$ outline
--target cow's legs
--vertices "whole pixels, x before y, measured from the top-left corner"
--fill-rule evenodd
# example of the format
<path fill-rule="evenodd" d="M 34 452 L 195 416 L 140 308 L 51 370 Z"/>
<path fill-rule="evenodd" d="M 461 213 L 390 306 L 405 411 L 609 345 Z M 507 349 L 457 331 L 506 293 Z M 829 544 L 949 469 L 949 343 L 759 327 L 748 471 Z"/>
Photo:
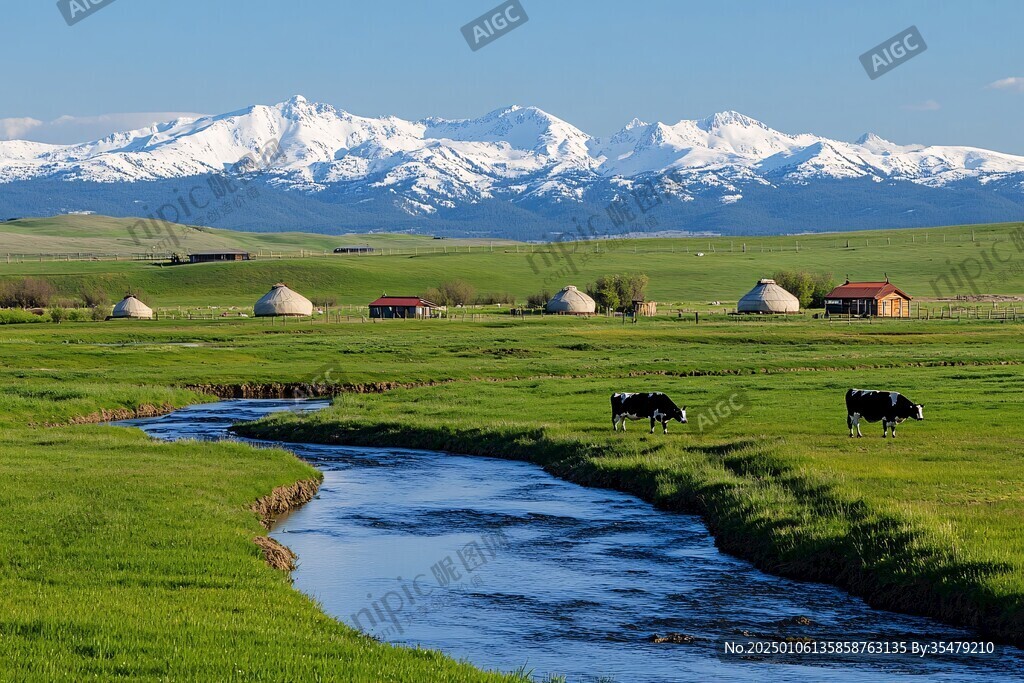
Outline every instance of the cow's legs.
<path fill-rule="evenodd" d="M 891 424 L 891 434 L 893 439 L 897 438 L 896 437 L 896 427 L 897 423 L 898 422 L 894 421 Z"/>
<path fill-rule="evenodd" d="M 617 416 L 613 415 L 612 422 L 613 420 L 613 431 L 617 431 L 618 429 L 618 425 L 619 419 Z"/>
<path fill-rule="evenodd" d="M 860 413 L 855 413 L 848 416 L 848 424 L 850 428 L 850 433 L 851 439 L 854 435 L 854 427 L 856 430 L 856 436 L 859 438 L 863 436 L 860 429 Z"/>
<path fill-rule="evenodd" d="M 668 433 L 667 429 L 667 425 L 668 419 L 662 419 L 663 434 L 667 434 Z"/>
<path fill-rule="evenodd" d="M 854 431 L 854 419 L 852 414 L 848 414 L 847 422 L 849 431 L 850 438 L 853 438 L 855 436 Z"/>
<path fill-rule="evenodd" d="M 887 438 L 887 432 L 889 428 L 891 423 L 883 417 L 882 423 L 883 427 L 883 438 Z M 893 432 L 895 428 L 893 424 Z"/>
<path fill-rule="evenodd" d="M 652 435 L 655 431 L 655 426 L 657 422 L 656 418 L 652 417 L 650 419 L 650 432 Z"/>

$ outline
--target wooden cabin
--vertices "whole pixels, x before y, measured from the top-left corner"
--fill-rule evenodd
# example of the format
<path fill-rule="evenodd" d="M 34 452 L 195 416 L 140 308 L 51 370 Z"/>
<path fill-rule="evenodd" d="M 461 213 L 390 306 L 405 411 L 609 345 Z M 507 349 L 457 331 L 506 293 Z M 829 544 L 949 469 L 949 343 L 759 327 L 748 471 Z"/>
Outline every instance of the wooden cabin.
<path fill-rule="evenodd" d="M 219 250 L 215 251 L 201 251 L 189 253 L 189 263 L 219 262 L 226 261 L 247 261 L 251 259 L 251 253 L 240 250 Z"/>
<path fill-rule="evenodd" d="M 370 303 L 369 308 L 371 318 L 388 319 L 404 319 L 427 318 L 433 317 L 434 311 L 440 307 L 420 297 L 401 297 L 385 295 Z"/>
<path fill-rule="evenodd" d="M 843 284 L 833 289 L 825 298 L 826 313 L 830 315 L 848 315 L 860 317 L 910 317 L 910 304 L 912 297 L 890 283 L 887 278 L 884 282 L 852 282 L 848 280 Z"/>

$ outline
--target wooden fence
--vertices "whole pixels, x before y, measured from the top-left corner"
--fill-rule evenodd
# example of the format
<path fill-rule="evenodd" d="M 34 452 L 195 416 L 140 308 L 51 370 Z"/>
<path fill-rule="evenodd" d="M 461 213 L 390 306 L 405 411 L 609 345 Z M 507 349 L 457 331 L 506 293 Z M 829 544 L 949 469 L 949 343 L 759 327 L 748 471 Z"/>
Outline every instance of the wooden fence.
<path fill-rule="evenodd" d="M 628 240 L 614 237 L 561 243 L 492 243 L 476 245 L 445 244 L 405 248 L 375 247 L 372 252 L 337 253 L 327 250 L 300 250 L 280 251 L 256 249 L 251 252 L 255 259 L 337 258 L 372 258 L 392 256 L 411 256 L 437 254 L 511 253 L 522 254 L 548 254 L 557 259 L 568 253 L 579 254 L 629 253 L 640 254 L 690 254 L 815 252 L 867 248 L 889 248 L 895 246 L 919 246 L 950 243 L 997 242 L 1003 235 L 979 235 L 972 231 L 953 235 L 914 234 L 903 237 L 862 237 L 854 233 L 841 235 L 827 241 L 813 235 L 805 236 L 813 241 L 811 245 L 796 237 L 766 236 L 757 240 L 770 239 L 773 243 L 748 242 L 742 238 L 688 238 L 681 244 L 679 239 L 660 239 L 631 236 Z M 0 253 L 0 264 L 40 262 L 99 261 L 137 261 L 170 262 L 173 251 L 105 253 L 74 252 L 60 253 Z"/>

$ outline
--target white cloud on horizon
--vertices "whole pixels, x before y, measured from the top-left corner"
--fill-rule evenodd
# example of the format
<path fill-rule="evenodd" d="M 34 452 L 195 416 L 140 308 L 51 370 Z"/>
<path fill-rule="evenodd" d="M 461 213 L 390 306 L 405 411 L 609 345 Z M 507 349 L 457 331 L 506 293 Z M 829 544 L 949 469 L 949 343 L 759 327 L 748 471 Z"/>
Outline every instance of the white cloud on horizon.
<path fill-rule="evenodd" d="M 65 115 L 51 121 L 43 121 L 28 117 L 0 118 L 0 140 L 27 140 L 37 142 L 60 144 L 72 144 L 95 140 L 114 133 L 142 128 L 184 117 L 197 118 L 204 115 L 191 112 L 140 112 L 136 113 L 115 113 L 82 117 Z"/>
<path fill-rule="evenodd" d="M 901 109 L 909 111 L 935 111 L 941 109 L 941 105 L 935 100 L 930 99 L 923 102 L 902 105 Z"/>
<path fill-rule="evenodd" d="M 986 86 L 987 89 L 1008 90 L 1018 92 L 1024 92 L 1024 77 L 1009 77 L 994 81 Z"/>

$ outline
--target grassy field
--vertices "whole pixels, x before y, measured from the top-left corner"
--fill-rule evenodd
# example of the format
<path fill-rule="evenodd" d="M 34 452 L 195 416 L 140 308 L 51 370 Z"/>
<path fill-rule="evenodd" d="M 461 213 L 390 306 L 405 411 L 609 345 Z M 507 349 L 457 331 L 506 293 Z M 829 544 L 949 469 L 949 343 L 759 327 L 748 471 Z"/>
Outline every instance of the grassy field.
<path fill-rule="evenodd" d="M 308 419 L 277 417 L 253 428 L 265 436 L 426 447 L 533 460 L 576 482 L 626 490 L 666 508 L 699 511 L 724 547 L 774 572 L 837 583 L 887 607 L 936 615 L 1018 643 L 1024 641 L 1024 543 L 1021 539 L 1024 358 L 1024 322 L 968 320 L 826 322 L 822 320 L 703 317 L 700 325 L 668 315 L 631 325 L 602 317 L 363 322 L 219 320 L 0 325 L 0 562 L 4 563 L 0 657 L 15 678 L 59 679 L 108 678 L 239 680 L 500 680 L 437 654 L 395 649 L 367 639 L 327 617 L 264 562 L 252 539 L 264 532 L 248 505 L 276 487 L 317 476 L 314 470 L 284 452 L 226 444 L 158 443 L 130 430 L 69 423 L 169 408 L 212 398 L 192 390 L 253 395 L 344 389 L 331 409 Z M 1005 226 L 866 234 L 798 238 L 747 239 L 747 251 L 717 239 L 697 258 L 691 240 L 625 242 L 593 255 L 594 244 L 576 245 L 575 273 L 559 274 L 568 258 L 546 264 L 523 245 L 436 255 L 320 258 L 167 268 L 132 262 L 0 263 L 0 279 L 44 274 L 70 293 L 85 282 L 145 289 L 156 306 L 249 304 L 276 280 L 352 303 L 429 286 L 446 277 L 465 277 L 481 291 L 535 292 L 548 277 L 581 284 L 603 273 L 642 269 L 652 276 L 651 299 L 700 303 L 734 300 L 758 278 L 780 268 L 825 269 L 866 279 L 885 272 L 912 293 L 1003 238 L 1012 262 L 984 272 L 993 294 L 1024 293 L 1024 276 L 1008 271 L 1019 258 Z M 847 437 L 843 393 L 850 387 L 898 389 L 925 406 L 926 422 L 901 425 L 897 441 L 882 440 L 878 424 L 867 427 L 864 440 Z M 690 423 L 653 436 L 638 422 L 625 434 L 611 434 L 607 394 L 620 390 L 662 390 L 688 405 Z"/>
<path fill-rule="evenodd" d="M 142 677 L 266 680 L 309 678 L 475 680 L 484 675 L 433 654 L 400 651 L 370 642 L 321 614 L 315 604 L 290 590 L 286 577 L 265 566 L 250 539 L 263 532 L 245 504 L 279 486 L 314 474 L 286 453 L 224 444 L 155 444 L 135 432 L 97 426 L 39 428 L 105 410 L 179 405 L 201 399 L 181 387 L 201 384 L 228 387 L 339 382 L 356 389 L 379 383 L 425 384 L 378 394 L 342 394 L 333 409 L 308 420 L 274 419 L 259 428 L 266 436 L 427 447 L 532 459 L 577 482 L 628 490 L 667 508 L 701 511 L 724 547 L 779 573 L 837 582 L 881 605 L 936 615 L 1020 642 L 1024 586 L 1024 542 L 1020 540 L 1023 352 L 1020 323 L 936 321 L 833 325 L 819 321 L 712 321 L 698 325 L 666 320 L 625 327 L 609 319 L 545 319 L 476 322 L 398 321 L 393 324 L 338 324 L 269 329 L 256 321 L 5 326 L 0 329 L 3 442 L 2 533 L 6 613 L 0 653 L 27 674 L 60 678 L 121 674 Z M 842 393 L 850 386 L 897 388 L 926 406 L 926 422 L 902 425 L 898 440 L 882 440 L 874 424 L 860 440 L 847 438 Z M 608 393 L 622 389 L 664 390 L 689 405 L 690 424 L 651 437 L 638 422 L 624 435 L 609 431 Z M 707 411 L 733 396 L 742 409 L 722 420 Z"/>
<path fill-rule="evenodd" d="M 117 218 L 94 215 L 64 215 L 47 218 L 31 218 L 0 222 L 0 259 L 5 259 L 6 255 L 59 254 L 76 256 L 80 254 L 119 254 L 125 256 L 149 253 L 183 252 L 222 249 L 240 249 L 258 253 L 297 252 L 303 250 L 320 253 L 342 246 L 364 245 L 382 249 L 404 249 L 435 246 L 435 241 L 430 236 L 395 234 L 328 235 L 296 232 L 274 233 L 251 233 L 197 226 L 188 226 L 150 220 L 144 225 L 134 218 Z M 506 240 L 446 239 L 443 244 L 455 246 L 506 244 Z"/>
<path fill-rule="evenodd" d="M 918 300 L 966 294 L 1024 295 L 1024 233 L 1016 233 L 1024 224 L 868 232 L 848 235 L 811 235 L 795 237 L 618 240 L 550 245 L 500 244 L 472 244 L 410 236 L 358 236 L 349 241 L 371 243 L 388 250 L 374 256 L 353 255 L 279 259 L 267 258 L 249 262 L 166 267 L 142 261 L 3 262 L 5 235 L 0 231 L 0 280 L 32 276 L 45 277 L 55 283 L 63 295 L 74 297 L 86 286 L 106 288 L 113 300 L 129 290 L 141 292 L 152 308 L 186 306 L 249 307 L 276 282 L 283 281 L 312 299 L 333 299 L 342 304 L 364 306 L 383 292 L 394 295 L 417 295 L 447 279 L 462 278 L 474 284 L 478 294 L 511 294 L 521 303 L 528 295 L 545 290 L 554 292 L 569 283 L 584 287 L 603 273 L 646 272 L 650 277 L 648 298 L 663 303 L 662 310 L 674 305 L 705 305 L 713 300 L 732 305 L 760 279 L 783 269 L 831 272 L 839 282 L 848 275 L 856 281 L 890 279 Z M 269 236 L 245 235 L 246 240 L 320 240 L 333 246 L 338 238 L 281 234 Z"/>

